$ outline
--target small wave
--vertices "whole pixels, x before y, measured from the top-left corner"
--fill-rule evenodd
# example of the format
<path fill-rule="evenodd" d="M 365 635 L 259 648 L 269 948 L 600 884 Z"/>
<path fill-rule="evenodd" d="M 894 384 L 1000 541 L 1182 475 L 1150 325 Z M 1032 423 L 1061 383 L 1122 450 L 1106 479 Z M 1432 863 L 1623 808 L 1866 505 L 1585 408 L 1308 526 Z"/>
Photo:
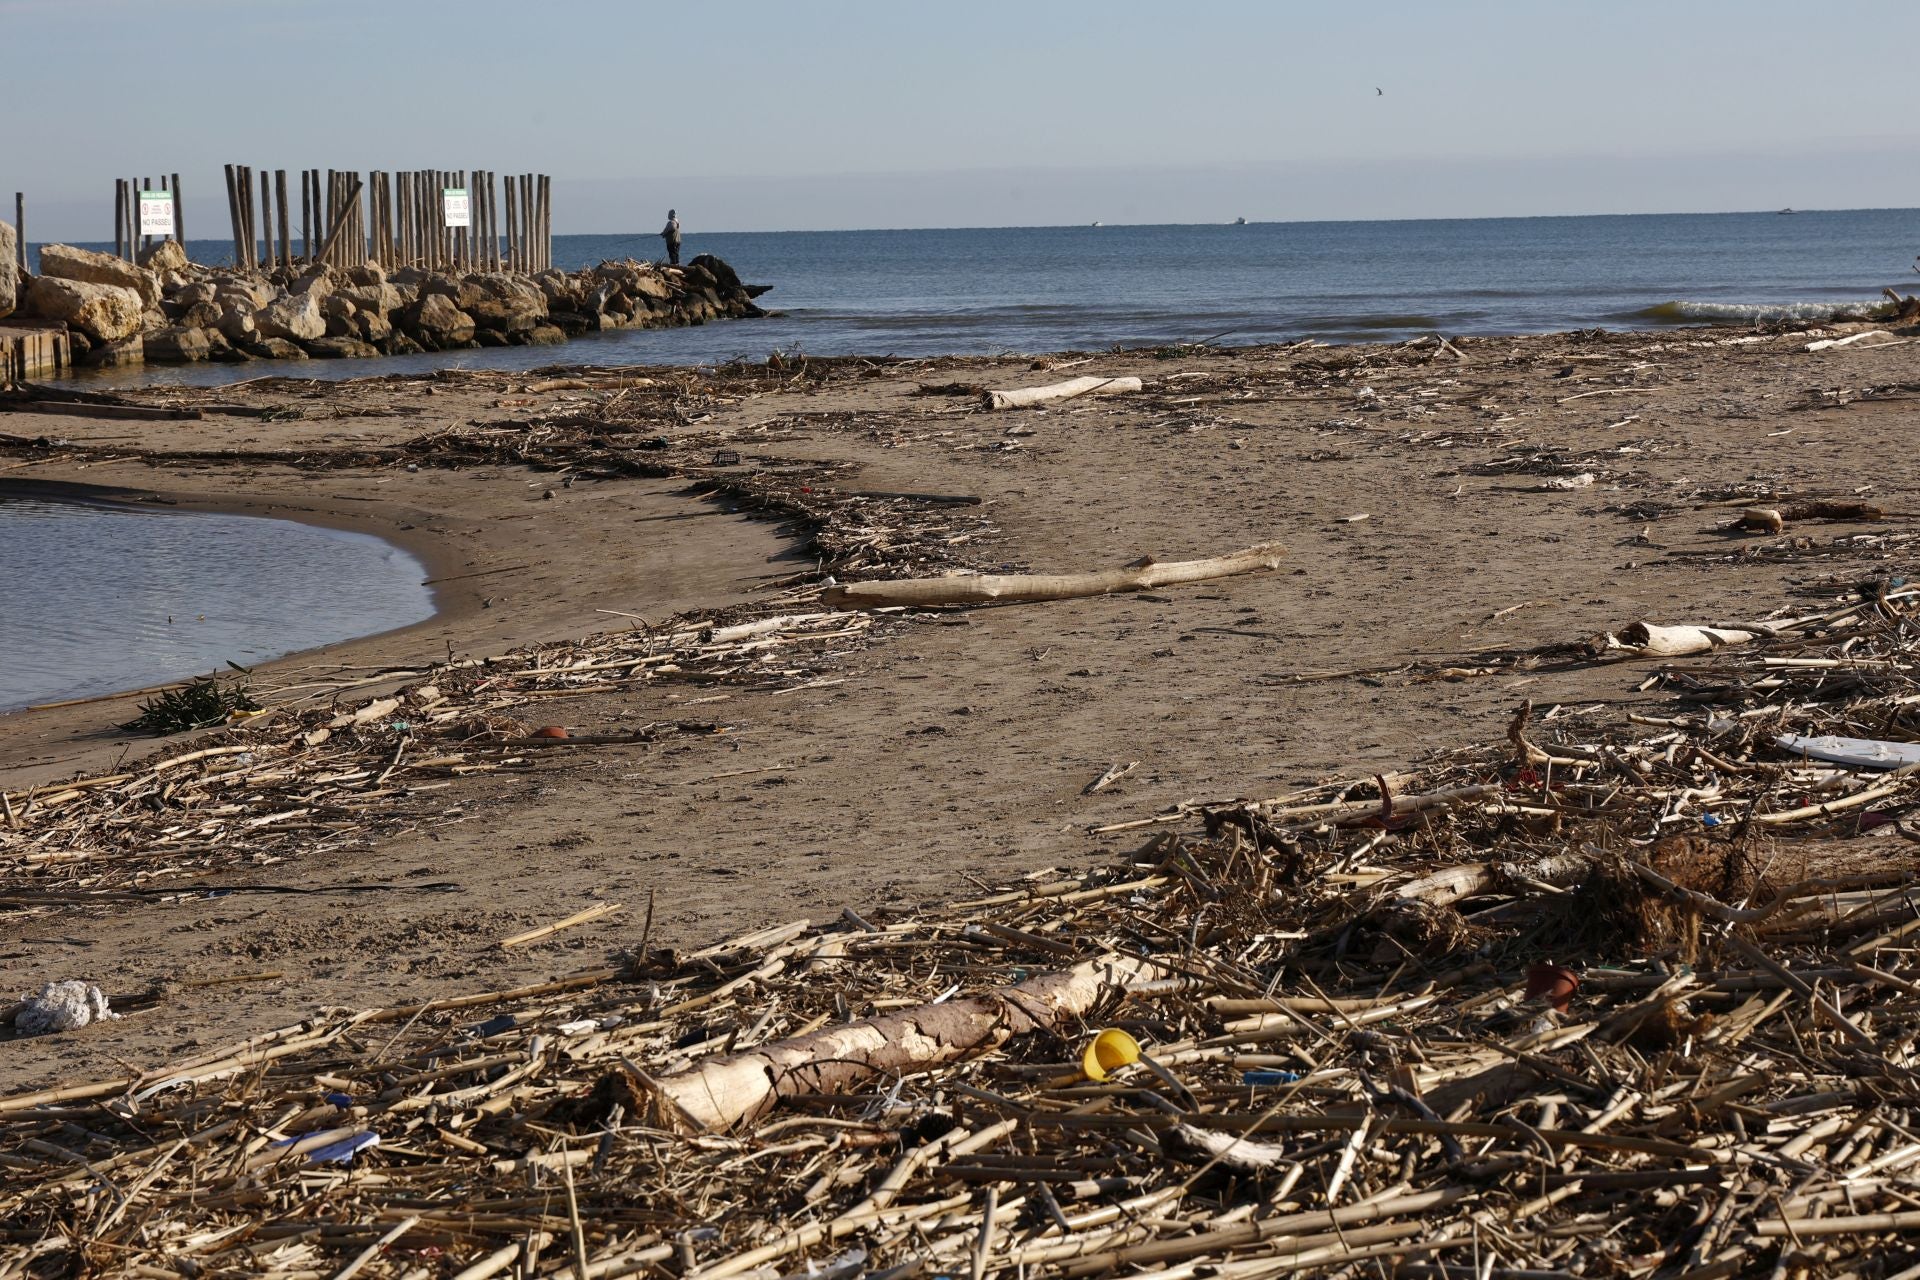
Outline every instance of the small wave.
<path fill-rule="evenodd" d="M 1869 304 L 1842 302 L 1762 303 L 1726 303 L 1675 300 L 1617 314 L 1612 318 L 1672 325 L 1687 325 L 1717 323 L 1756 323 L 1770 321 L 1794 321 L 1815 323 L 1865 317 L 1871 308 Z"/>
<path fill-rule="evenodd" d="M 1358 332 L 1407 330 L 1432 331 L 1447 327 L 1449 321 L 1430 315 L 1414 313 L 1410 314 L 1378 313 L 1338 314 L 1328 313 L 1297 318 L 1291 321 L 1304 329 L 1335 327 Z"/>

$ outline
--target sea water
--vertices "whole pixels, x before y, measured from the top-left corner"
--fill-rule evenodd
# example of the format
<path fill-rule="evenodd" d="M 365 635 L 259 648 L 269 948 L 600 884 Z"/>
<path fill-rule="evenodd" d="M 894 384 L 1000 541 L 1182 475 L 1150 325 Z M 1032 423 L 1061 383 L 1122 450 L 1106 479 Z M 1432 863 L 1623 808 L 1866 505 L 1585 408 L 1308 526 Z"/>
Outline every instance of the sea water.
<path fill-rule="evenodd" d="M 226 514 L 184 513 L 11 495 L 0 489 L 0 545 L 8 567 L 0 611 L 0 714 L 31 705 L 181 680 L 212 672 L 233 676 L 229 663 L 244 667 L 288 653 L 410 625 L 434 613 L 426 571 L 416 557 L 375 537 L 275 519 Z"/>
<path fill-rule="evenodd" d="M 448 367 L 526 368 L 557 363 L 697 364 L 783 353 L 923 356 L 1102 349 L 1210 341 L 1238 345 L 1312 338 L 1330 342 L 1396 340 L 1435 332 L 1450 336 L 1796 319 L 1813 322 L 1876 303 L 1883 286 L 1920 289 L 1912 268 L 1920 243 L 1920 210 L 1852 211 L 1197 225 L 705 234 L 690 217 L 682 259 L 709 252 L 728 261 L 745 281 L 775 286 L 760 302 L 778 315 L 681 329 L 616 331 L 577 339 L 563 348 L 491 349 L 382 360 L 167 367 L 93 375 L 108 382 L 223 382 L 274 372 L 335 378 Z M 658 236 L 637 234 L 556 236 L 554 261 L 571 270 L 612 258 L 658 258 Z M 225 261 L 231 244 L 189 241 L 196 261 Z"/>

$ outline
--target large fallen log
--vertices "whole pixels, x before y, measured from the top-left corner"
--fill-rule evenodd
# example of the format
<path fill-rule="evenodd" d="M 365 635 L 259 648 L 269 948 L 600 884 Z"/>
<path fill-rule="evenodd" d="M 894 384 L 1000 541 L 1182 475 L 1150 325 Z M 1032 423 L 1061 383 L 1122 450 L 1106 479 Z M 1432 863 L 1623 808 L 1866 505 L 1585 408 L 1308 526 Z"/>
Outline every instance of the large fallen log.
<path fill-rule="evenodd" d="M 837 585 L 822 594 L 823 603 L 840 608 L 917 607 L 1057 600 L 1143 590 L 1278 568 L 1285 551 L 1278 543 L 1267 543 L 1226 555 L 1193 561 L 1157 562 L 1149 556 L 1117 569 L 1073 574 L 999 575 L 958 575 L 935 578 L 886 580 Z"/>
<path fill-rule="evenodd" d="M 1043 386 L 1002 391 L 987 391 L 983 393 L 983 402 L 988 409 L 1001 410 L 1024 407 L 1074 398 L 1086 395 L 1139 392 L 1143 385 L 1139 377 L 1110 377 L 1085 376 Z"/>
<path fill-rule="evenodd" d="M 874 1080 L 925 1071 L 992 1051 L 1015 1037 L 1041 1030 L 1065 1034 L 1081 1019 L 1128 984 L 1157 971 L 1152 962 L 1126 957 L 1112 957 L 1040 976 L 970 999 L 924 1004 L 709 1061 L 651 1082 L 669 1120 L 717 1131 L 763 1114 L 785 1097 L 800 1093 L 845 1093 Z"/>
<path fill-rule="evenodd" d="M 1641 656 L 1670 657 L 1701 653 L 1724 647 L 1744 644 L 1754 639 L 1756 632 L 1726 628 L 1692 625 L 1663 626 L 1636 621 L 1621 630 L 1613 647 Z"/>

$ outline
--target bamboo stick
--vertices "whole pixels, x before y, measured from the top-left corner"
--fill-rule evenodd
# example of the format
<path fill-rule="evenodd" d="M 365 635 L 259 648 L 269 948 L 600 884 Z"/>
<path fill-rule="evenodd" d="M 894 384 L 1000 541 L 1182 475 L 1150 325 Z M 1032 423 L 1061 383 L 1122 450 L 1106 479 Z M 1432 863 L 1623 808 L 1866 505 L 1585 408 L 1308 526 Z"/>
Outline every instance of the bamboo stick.
<path fill-rule="evenodd" d="M 547 938 L 565 930 L 598 920 L 621 910 L 621 903 L 601 903 L 549 924 L 508 937 L 497 944 L 500 949 L 504 950 Z"/>

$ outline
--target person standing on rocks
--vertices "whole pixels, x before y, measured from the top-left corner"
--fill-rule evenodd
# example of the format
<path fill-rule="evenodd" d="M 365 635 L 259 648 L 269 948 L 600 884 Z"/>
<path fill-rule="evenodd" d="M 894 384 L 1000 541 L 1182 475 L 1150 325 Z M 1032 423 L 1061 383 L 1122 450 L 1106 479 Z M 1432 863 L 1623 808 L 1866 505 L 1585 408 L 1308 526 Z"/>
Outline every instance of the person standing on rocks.
<path fill-rule="evenodd" d="M 670 209 L 667 223 L 660 234 L 665 242 L 669 265 L 678 265 L 681 242 L 681 227 L 675 210 Z"/>

